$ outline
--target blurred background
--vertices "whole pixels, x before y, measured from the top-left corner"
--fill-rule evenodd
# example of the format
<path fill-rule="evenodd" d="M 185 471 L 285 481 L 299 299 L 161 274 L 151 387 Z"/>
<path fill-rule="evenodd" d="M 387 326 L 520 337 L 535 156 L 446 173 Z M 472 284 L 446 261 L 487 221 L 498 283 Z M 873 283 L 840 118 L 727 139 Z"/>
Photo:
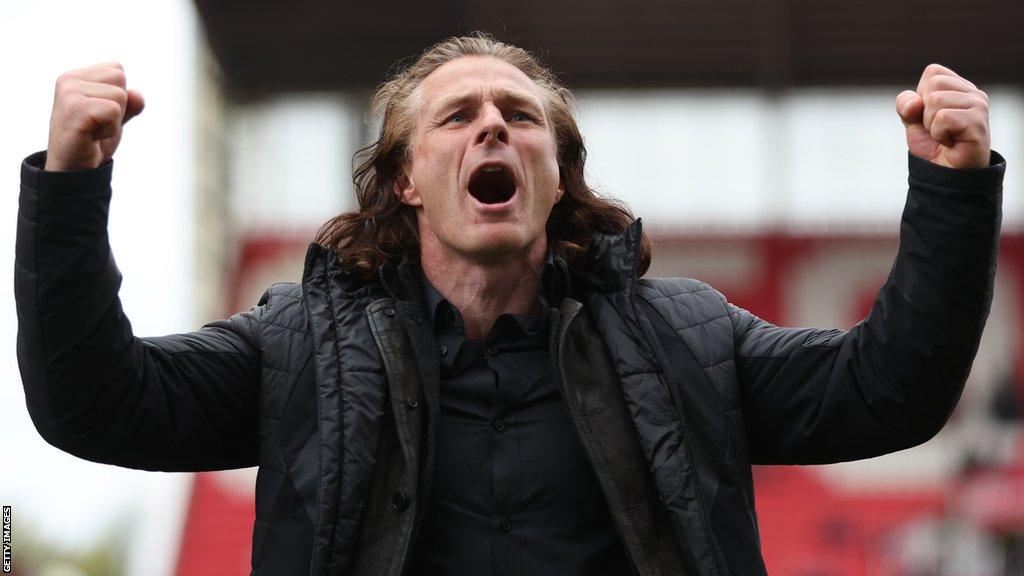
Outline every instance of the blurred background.
<path fill-rule="evenodd" d="M 654 276 L 690 276 L 709 281 L 736 303 L 777 324 L 849 328 L 866 314 L 891 265 L 906 186 L 906 148 L 893 100 L 901 89 L 915 87 L 923 67 L 934 61 L 951 67 L 990 93 L 993 146 L 1008 159 L 1002 247 L 993 311 L 964 397 L 942 434 L 920 448 L 868 461 L 821 467 L 756 467 L 757 506 L 769 572 L 782 576 L 968 576 L 1024 574 L 1024 341 L 1024 196 L 1019 193 L 1024 150 L 1024 6 L 1019 0 L 814 2 L 805 0 L 489 2 L 392 0 L 374 3 L 193 1 L 52 1 L 6 4 L 0 17 L 4 126 L 0 232 L 8 243 L 0 257 L 12 271 L 19 163 L 24 156 L 45 148 L 54 80 L 63 71 L 113 59 L 124 63 L 130 85 L 146 95 L 147 110 L 129 125 L 116 160 L 109 236 L 125 278 L 120 296 L 139 336 L 185 331 L 253 305 L 270 282 L 299 280 L 304 251 L 319 223 L 352 207 L 351 153 L 373 138 L 365 110 L 369 93 L 395 63 L 448 36 L 480 29 L 534 51 L 574 89 L 589 153 L 589 179 L 600 191 L 625 200 L 655 236 Z M 15 357 L 15 310 L 9 290 L 0 309 L 7 327 L 0 335 L 0 503 L 13 506 L 14 573 L 26 576 L 130 575 L 185 576 L 248 574 L 255 470 L 196 475 L 148 473 L 83 462 L 44 444 L 28 420 Z"/>

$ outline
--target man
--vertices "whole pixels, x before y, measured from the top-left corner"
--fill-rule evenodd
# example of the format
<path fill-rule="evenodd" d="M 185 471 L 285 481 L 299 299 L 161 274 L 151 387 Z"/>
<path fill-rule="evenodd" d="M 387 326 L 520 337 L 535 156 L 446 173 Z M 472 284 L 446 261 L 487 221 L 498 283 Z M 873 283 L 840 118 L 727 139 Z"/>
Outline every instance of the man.
<path fill-rule="evenodd" d="M 874 456 L 923 443 L 942 427 L 963 389 L 991 301 L 999 227 L 1003 160 L 989 149 L 987 98 L 974 85 L 938 64 L 927 67 L 917 88 L 896 98 L 909 145 L 910 189 L 896 262 L 868 318 L 850 331 L 778 328 L 730 304 L 708 285 L 692 280 L 639 280 L 649 263 L 649 246 L 627 211 L 594 195 L 583 178 L 585 151 L 572 112 L 572 96 L 529 53 L 481 35 L 442 41 L 381 87 L 373 98 L 382 130 L 355 173 L 360 209 L 327 222 L 308 252 L 302 285 L 274 285 L 254 309 L 186 335 L 136 339 L 116 297 L 120 278 L 105 235 L 111 161 L 124 123 L 144 107 L 116 63 L 71 72 L 58 79 L 48 150 L 25 160 L 17 246 L 18 350 L 29 409 L 40 433 L 53 445 L 87 459 L 152 470 L 204 470 L 259 465 L 252 561 L 254 574 L 764 574 L 753 499 L 750 463 L 823 463 Z"/>

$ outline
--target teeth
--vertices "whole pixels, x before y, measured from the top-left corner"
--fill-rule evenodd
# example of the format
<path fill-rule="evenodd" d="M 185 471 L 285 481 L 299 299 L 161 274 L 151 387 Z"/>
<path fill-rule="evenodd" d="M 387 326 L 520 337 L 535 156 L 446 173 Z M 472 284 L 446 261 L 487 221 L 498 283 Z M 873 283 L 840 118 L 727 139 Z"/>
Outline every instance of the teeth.
<path fill-rule="evenodd" d="M 490 166 L 482 169 L 482 172 L 492 173 L 494 172 L 498 172 L 503 170 L 503 168 L 499 166 Z"/>

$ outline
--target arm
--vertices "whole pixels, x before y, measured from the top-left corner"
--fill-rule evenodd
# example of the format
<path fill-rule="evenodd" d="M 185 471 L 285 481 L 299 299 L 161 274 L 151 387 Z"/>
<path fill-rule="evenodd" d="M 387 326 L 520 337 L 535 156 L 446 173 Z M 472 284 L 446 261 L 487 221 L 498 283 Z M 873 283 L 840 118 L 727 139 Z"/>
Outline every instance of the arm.
<path fill-rule="evenodd" d="M 936 434 L 951 414 L 966 382 L 991 304 L 999 236 L 1003 159 L 990 150 L 987 94 L 951 70 L 935 63 L 925 68 L 916 90 L 905 90 L 896 97 L 896 108 L 905 128 L 910 160 L 910 189 L 900 231 L 900 247 L 893 268 L 868 317 L 849 332 L 781 329 L 761 320 L 743 310 L 730 306 L 739 375 L 753 461 L 765 463 L 821 463 L 869 457 L 920 444 Z"/>
<path fill-rule="evenodd" d="M 871 457 L 922 443 L 939 431 L 958 401 L 973 361 L 991 302 L 998 245 L 1003 159 L 993 152 L 990 168 L 953 170 L 910 156 L 910 189 L 900 232 L 900 246 L 893 268 L 868 317 L 850 331 L 779 328 L 739 308 L 729 306 L 734 332 L 737 364 L 752 459 L 756 463 L 823 463 Z"/>
<path fill-rule="evenodd" d="M 259 378 L 258 323 L 262 308 L 205 326 L 197 332 L 156 338 L 135 338 L 117 295 L 121 277 L 112 257 L 106 230 L 112 161 L 96 169 L 71 172 L 48 172 L 41 170 L 46 154 L 31 155 L 23 164 L 15 268 L 15 292 L 18 315 L 17 351 L 29 412 L 40 434 L 52 445 L 88 460 L 144 469 L 170 471 L 220 469 L 255 465 L 257 396 Z"/>
<path fill-rule="evenodd" d="M 15 293 L 18 316 L 17 352 L 29 412 L 40 434 L 51 444 L 88 460 L 154 470 L 200 470 L 248 466 L 256 463 L 257 394 L 260 370 L 258 328 L 262 306 L 190 334 L 142 339 L 135 337 L 117 296 L 121 278 L 112 256 L 106 232 L 113 155 L 125 122 L 143 110 L 142 94 L 126 88 L 124 72 L 118 63 L 105 63 L 65 73 L 57 80 L 47 153 L 31 155 L 22 166 L 15 267 Z"/>

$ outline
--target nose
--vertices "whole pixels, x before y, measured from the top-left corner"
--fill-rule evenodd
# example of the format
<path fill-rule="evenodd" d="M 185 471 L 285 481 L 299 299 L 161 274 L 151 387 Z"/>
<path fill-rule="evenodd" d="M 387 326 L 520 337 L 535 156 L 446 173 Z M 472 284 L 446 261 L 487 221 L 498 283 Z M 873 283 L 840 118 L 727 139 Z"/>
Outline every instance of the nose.
<path fill-rule="evenodd" d="M 482 144 L 495 142 L 500 142 L 504 144 L 508 144 L 508 127 L 502 114 L 495 106 L 489 104 L 485 108 L 484 112 L 481 118 L 481 123 L 475 140 L 477 144 Z"/>

